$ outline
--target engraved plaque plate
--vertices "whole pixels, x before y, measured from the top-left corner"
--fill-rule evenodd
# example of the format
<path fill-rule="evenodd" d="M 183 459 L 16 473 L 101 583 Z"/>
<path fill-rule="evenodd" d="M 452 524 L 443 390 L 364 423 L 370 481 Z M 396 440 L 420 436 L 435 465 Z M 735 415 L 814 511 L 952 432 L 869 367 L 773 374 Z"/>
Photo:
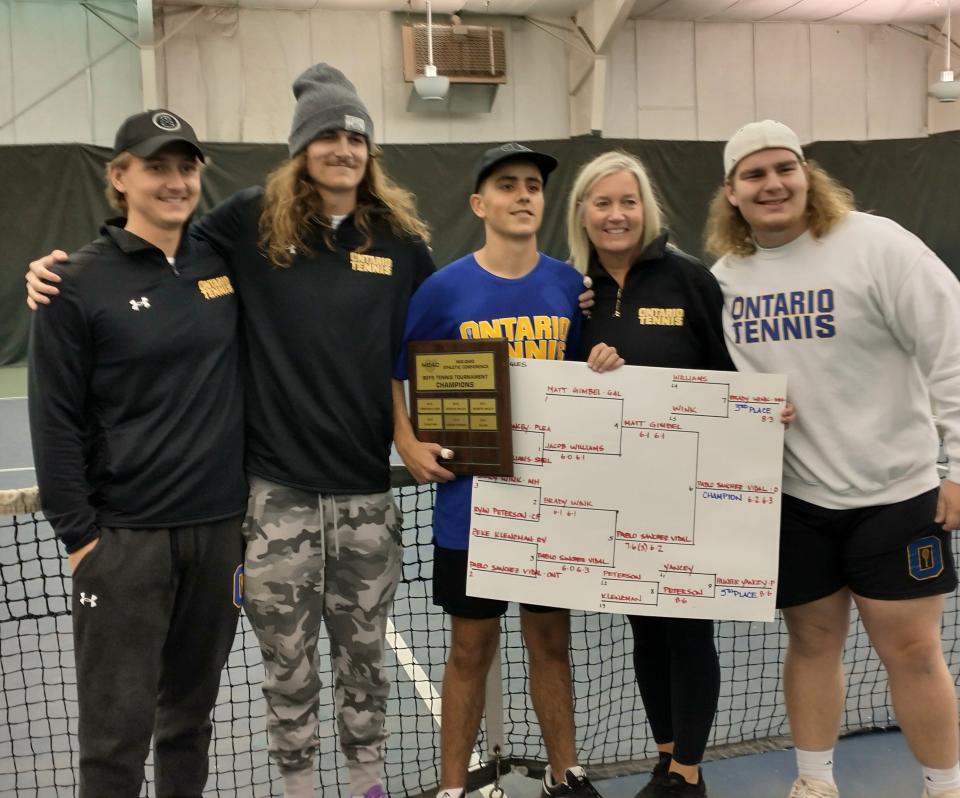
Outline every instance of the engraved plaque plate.
<path fill-rule="evenodd" d="M 444 466 L 457 475 L 513 476 L 512 430 L 510 418 L 509 353 L 507 341 L 503 339 L 455 340 L 410 342 L 408 353 L 410 388 L 410 415 L 415 432 L 421 441 L 433 442 L 454 451 L 454 459 L 442 461 Z"/>

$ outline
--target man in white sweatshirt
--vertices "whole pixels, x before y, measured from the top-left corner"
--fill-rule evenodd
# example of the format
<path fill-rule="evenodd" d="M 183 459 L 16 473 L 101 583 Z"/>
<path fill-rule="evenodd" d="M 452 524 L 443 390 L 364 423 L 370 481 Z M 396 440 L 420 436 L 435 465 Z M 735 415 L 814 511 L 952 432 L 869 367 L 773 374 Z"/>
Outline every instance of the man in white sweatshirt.
<path fill-rule="evenodd" d="M 800 771 L 789 798 L 834 798 L 839 794 L 831 769 L 844 704 L 843 654 L 852 599 L 887 673 L 897 720 L 923 770 L 924 798 L 960 798 L 957 703 L 953 682 L 943 657 L 940 634 L 944 597 L 958 585 L 949 531 L 960 527 L 960 282 L 923 242 L 890 220 L 853 211 L 853 196 L 815 164 L 806 162 L 797 134 L 783 124 L 768 120 L 744 126 L 729 140 L 724 151 L 724 183 L 712 201 L 708 223 L 707 248 L 720 257 L 713 270 L 724 292 L 723 322 L 729 351 L 740 370 L 785 373 L 798 418 L 786 435 L 778 601 L 790 634 L 784 669 L 784 694 Z M 930 409 L 935 406 L 951 469 L 941 483 L 936 468 L 938 435 Z"/>

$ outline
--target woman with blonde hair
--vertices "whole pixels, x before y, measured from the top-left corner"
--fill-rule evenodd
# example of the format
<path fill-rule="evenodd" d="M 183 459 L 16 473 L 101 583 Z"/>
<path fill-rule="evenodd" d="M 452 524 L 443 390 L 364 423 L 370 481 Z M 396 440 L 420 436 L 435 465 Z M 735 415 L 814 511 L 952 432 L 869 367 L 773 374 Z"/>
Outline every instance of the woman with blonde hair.
<path fill-rule="evenodd" d="M 592 279 L 596 303 L 581 336 L 580 351 L 583 358 L 598 341 L 614 346 L 629 365 L 728 370 L 734 369 L 724 344 L 720 318 L 722 298 L 717 282 L 703 264 L 669 244 L 656 194 L 641 161 L 626 152 L 612 151 L 598 156 L 581 168 L 569 197 L 568 238 L 572 264 Z M 660 756 L 651 780 L 637 798 L 703 796 L 707 793 L 699 767 L 714 718 L 719 692 L 720 674 L 712 620 L 640 616 L 628 616 L 634 635 L 634 664 L 637 683 Z"/>

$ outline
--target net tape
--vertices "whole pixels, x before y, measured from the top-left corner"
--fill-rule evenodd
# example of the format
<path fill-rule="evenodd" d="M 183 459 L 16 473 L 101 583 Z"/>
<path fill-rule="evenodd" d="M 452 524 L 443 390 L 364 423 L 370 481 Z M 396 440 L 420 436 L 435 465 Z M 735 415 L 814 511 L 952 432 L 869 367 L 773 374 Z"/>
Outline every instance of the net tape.
<path fill-rule="evenodd" d="M 0 798 L 74 795 L 77 757 L 77 709 L 70 612 L 70 580 L 64 555 L 38 508 L 36 491 L 0 491 Z M 443 614 L 431 603 L 431 547 L 432 487 L 406 484 L 395 491 L 404 519 L 405 561 L 392 615 L 398 638 L 388 638 L 388 666 L 393 683 L 388 715 L 387 789 L 393 795 L 419 795 L 433 790 L 438 783 L 439 739 L 433 696 L 439 694 L 446 654 L 447 627 Z M 573 612 L 571 641 L 578 751 L 593 775 L 617 775 L 642 770 L 655 751 L 633 678 L 631 634 L 623 616 Z M 788 731 L 782 703 L 780 676 L 787 632 L 780 623 L 719 622 L 716 626 L 722 673 L 720 702 L 711 740 L 712 756 L 781 744 Z M 281 796 L 280 777 L 267 760 L 261 691 L 262 665 L 255 637 L 244 616 L 222 678 L 211 751 L 210 775 L 205 796 Z M 506 756 L 508 761 L 541 767 L 547 759 L 529 697 L 525 654 L 515 607 L 505 619 L 501 645 Z M 849 685 L 842 731 L 846 732 L 894 725 L 884 673 L 857 618 L 844 655 Z M 326 795 L 337 795 L 346 786 L 337 744 L 330 679 L 325 677 L 320 712 L 319 781 Z M 957 596 L 949 596 L 944 621 L 944 648 L 955 677 L 959 666 Z M 150 759 L 142 796 L 154 796 Z M 329 663 L 325 636 L 321 638 L 321 663 Z M 416 667 L 395 653 L 399 648 L 411 655 Z"/>

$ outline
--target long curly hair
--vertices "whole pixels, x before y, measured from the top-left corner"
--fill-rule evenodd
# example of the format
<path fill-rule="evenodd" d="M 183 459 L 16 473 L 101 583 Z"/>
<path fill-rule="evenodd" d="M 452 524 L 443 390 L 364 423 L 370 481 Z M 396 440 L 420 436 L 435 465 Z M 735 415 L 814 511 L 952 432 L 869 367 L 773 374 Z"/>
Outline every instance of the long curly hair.
<path fill-rule="evenodd" d="M 291 266 L 295 252 L 310 253 L 308 242 L 312 232 L 320 231 L 325 245 L 333 250 L 332 228 L 321 195 L 307 170 L 307 157 L 305 151 L 284 162 L 267 177 L 262 211 L 259 221 L 259 245 L 262 252 L 273 265 L 283 268 Z M 396 235 L 422 239 L 426 243 L 430 242 L 429 226 L 418 216 L 414 195 L 396 184 L 388 177 L 379 162 L 381 151 L 372 146 L 365 174 L 357 189 L 357 205 L 353 215 L 355 225 L 365 238 L 359 252 L 367 251 L 373 242 L 373 213 L 385 211 L 385 217 Z"/>
<path fill-rule="evenodd" d="M 732 205 L 727 198 L 726 189 L 732 179 L 732 174 L 716 192 L 710 202 L 705 232 L 705 250 L 718 258 L 731 253 L 740 256 L 750 256 L 758 250 L 750 227 L 738 208 Z M 832 177 L 814 161 L 807 161 L 803 166 L 807 176 L 808 185 L 807 206 L 807 228 L 815 238 L 822 238 L 856 206 L 853 193 Z"/>

